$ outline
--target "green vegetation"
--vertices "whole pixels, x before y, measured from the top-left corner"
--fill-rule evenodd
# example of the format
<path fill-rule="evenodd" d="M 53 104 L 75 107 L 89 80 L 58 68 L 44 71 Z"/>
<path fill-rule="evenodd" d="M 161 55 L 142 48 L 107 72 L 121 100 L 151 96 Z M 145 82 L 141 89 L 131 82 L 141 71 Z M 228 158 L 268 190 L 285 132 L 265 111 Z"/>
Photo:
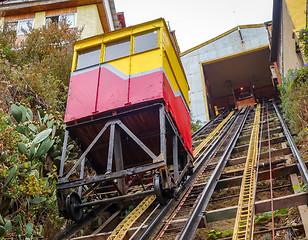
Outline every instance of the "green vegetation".
<path fill-rule="evenodd" d="M 292 132 L 299 136 L 294 140 L 303 140 L 307 138 L 308 128 L 308 81 L 306 81 L 308 78 L 308 65 L 304 65 L 304 66 L 296 70 L 289 70 L 287 76 L 283 78 L 282 83 L 279 88 L 281 94 L 281 98 L 282 104 L 281 104 L 284 117 L 287 121 Z"/>
<path fill-rule="evenodd" d="M 32 106 L 39 105 L 47 109 L 51 109 L 56 110 L 62 113 L 64 112 L 67 95 L 73 51 L 73 47 L 72 43 L 80 37 L 81 30 L 69 28 L 68 24 L 62 23 L 52 23 L 35 30 L 28 34 L 26 39 L 21 41 L 19 35 L 17 39 L 15 32 L 7 31 L 0 33 L 0 70 L 1 82 L 0 91 L 6 93 L 0 96 L 0 104 L 8 108 L 10 101 L 24 101 L 29 102 Z"/>
<path fill-rule="evenodd" d="M 62 117 L 56 114 L 48 113 L 38 106 L 37 113 L 38 121 L 33 121 L 33 114 L 29 106 L 17 103 L 11 105 L 11 111 L 13 119 L 7 114 L 1 114 L 0 118 L 1 138 L 1 148 L 6 150 L 2 152 L 0 159 L 0 184 L 1 188 L 0 201 L 0 237 L 12 237 L 20 239 L 37 239 L 44 236 L 44 240 L 58 231 L 64 222 L 64 219 L 58 216 L 56 201 L 56 192 L 55 188 L 57 180 L 57 169 L 59 165 L 63 142 L 65 127 L 61 122 Z M 73 149 L 74 145 L 70 144 L 68 149 Z M 74 157 L 78 153 L 68 155 Z M 48 229 L 48 232 L 44 233 L 43 229 Z"/>
<path fill-rule="evenodd" d="M 199 120 L 195 121 L 191 121 L 191 130 L 193 134 L 195 132 L 202 127 L 202 122 Z"/>
<path fill-rule="evenodd" d="M 64 22 L 59 24 L 52 23 L 39 29 L 35 29 L 24 38 L 17 38 L 15 32 L 7 31 L 0 33 L 0 125 L 0 239 L 52 239 L 67 223 L 65 219 L 59 216 L 57 208 L 55 187 L 58 179 L 58 170 L 61 156 L 64 134 L 66 127 L 63 123 L 63 116 L 67 95 L 73 51 L 72 43 L 79 38 L 81 31 L 77 29 L 72 29 Z M 74 161 L 78 154 L 78 149 L 73 142 L 70 142 L 67 149 L 68 153 L 66 161 Z"/>
<path fill-rule="evenodd" d="M 260 215 L 256 215 L 256 217 L 255 215 L 256 221 L 257 224 L 263 221 L 265 221 L 269 219 L 272 215 L 272 213 L 270 212 L 265 212 Z M 275 210 L 274 212 L 274 216 L 277 216 L 283 214 L 285 214 L 289 211 L 286 209 L 278 209 L 280 210 Z"/>
<path fill-rule="evenodd" d="M 282 83 L 279 87 L 280 92 L 281 96 L 282 106 L 281 104 L 284 117 L 287 121 L 292 132 L 298 136 L 294 138 L 296 142 L 307 142 L 308 130 L 308 80 L 308 64 L 305 64 L 304 66 L 297 69 L 290 69 L 285 77 L 282 78 Z M 303 58 L 307 63 L 308 57 L 308 28 L 301 30 L 298 35 L 299 45 Z"/>
<path fill-rule="evenodd" d="M 208 231 L 207 230 L 207 235 L 208 239 L 216 239 L 224 237 L 229 237 L 233 235 L 233 230 L 219 231 L 217 231 L 213 229 Z"/>

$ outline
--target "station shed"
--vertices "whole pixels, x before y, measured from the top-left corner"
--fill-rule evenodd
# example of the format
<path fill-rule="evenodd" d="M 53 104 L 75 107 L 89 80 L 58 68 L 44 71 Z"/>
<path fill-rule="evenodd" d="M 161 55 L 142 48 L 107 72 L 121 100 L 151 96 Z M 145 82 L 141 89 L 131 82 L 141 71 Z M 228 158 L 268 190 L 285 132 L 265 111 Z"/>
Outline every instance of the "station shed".
<path fill-rule="evenodd" d="M 212 39 L 182 53 L 181 54 L 181 59 L 190 87 L 189 97 L 190 97 L 192 120 L 197 121 L 206 122 L 216 115 L 218 109 L 235 107 L 234 90 L 237 87 L 248 86 L 252 88 L 256 99 L 271 96 L 275 94 L 275 87 L 273 83 L 273 77 L 271 73 L 269 60 L 270 56 L 269 43 L 270 32 L 268 29 L 268 24 L 255 24 L 253 25 L 246 25 L 238 26 Z"/>

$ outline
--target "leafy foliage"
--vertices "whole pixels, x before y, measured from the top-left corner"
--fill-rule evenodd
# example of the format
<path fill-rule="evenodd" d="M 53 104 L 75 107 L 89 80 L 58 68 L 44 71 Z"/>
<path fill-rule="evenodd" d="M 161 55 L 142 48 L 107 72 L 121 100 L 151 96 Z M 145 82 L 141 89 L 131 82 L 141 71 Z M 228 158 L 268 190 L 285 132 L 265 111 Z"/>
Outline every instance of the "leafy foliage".
<path fill-rule="evenodd" d="M 58 111 L 63 112 L 65 107 L 67 96 L 71 65 L 73 53 L 73 42 L 80 38 L 81 30 L 72 28 L 64 22 L 56 23 L 51 23 L 33 30 L 21 41 L 11 32 L 2 33 L 0 44 L 0 75 L 1 83 L 0 90 L 6 93 L 0 99 L 7 106 L 10 101 L 20 101 L 24 98 L 33 105 L 40 105 L 46 108 L 51 108 Z"/>
<path fill-rule="evenodd" d="M 202 127 L 202 122 L 199 120 L 195 121 L 191 121 L 191 129 L 192 133 L 196 132 L 198 129 Z"/>
<path fill-rule="evenodd" d="M 308 50 L 308 28 L 304 28 L 306 29 L 301 29 L 298 35 L 298 39 L 300 44 L 301 52 L 302 52 L 304 57 L 306 60 L 307 62 Z"/>
<path fill-rule="evenodd" d="M 307 138 L 308 128 L 308 80 L 308 65 L 304 65 L 304 66 L 296 70 L 289 70 L 288 74 L 283 78 L 282 83 L 279 88 L 281 94 L 282 108 L 284 117 L 288 122 L 292 132 L 298 135 L 297 140 L 301 139 L 303 140 Z"/>
<path fill-rule="evenodd" d="M 35 115 L 38 119 L 34 121 L 34 115 L 28 105 L 17 103 L 11 105 L 12 120 L 8 114 L 1 113 L 0 122 L 1 137 L 0 176 L 0 237 L 11 237 L 19 239 L 34 239 L 41 238 L 48 239 L 55 234 L 64 223 L 64 219 L 59 217 L 56 202 L 56 196 L 57 170 L 59 166 L 63 143 L 65 127 L 62 123 L 62 116 L 58 113 L 48 113 L 39 106 Z M 74 147 L 74 143 L 69 143 L 71 151 Z M 44 229 L 50 230 L 44 233 Z"/>
<path fill-rule="evenodd" d="M 0 33 L 0 104 L 1 108 L 0 115 L 0 239 L 8 238 L 15 239 L 51 239 L 67 222 L 58 215 L 55 188 L 58 176 L 57 171 L 59 165 L 63 142 L 65 127 L 62 117 L 64 112 L 67 95 L 73 51 L 73 42 L 80 38 L 81 29 L 69 28 L 65 21 L 58 23 L 51 23 L 38 29 L 34 29 L 25 37 L 16 36 L 16 32 L 8 30 Z M 73 142 L 68 145 L 67 151 L 74 152 L 67 155 L 66 160 L 73 160 L 78 154 Z M 46 112 L 43 108 L 50 110 Z"/>

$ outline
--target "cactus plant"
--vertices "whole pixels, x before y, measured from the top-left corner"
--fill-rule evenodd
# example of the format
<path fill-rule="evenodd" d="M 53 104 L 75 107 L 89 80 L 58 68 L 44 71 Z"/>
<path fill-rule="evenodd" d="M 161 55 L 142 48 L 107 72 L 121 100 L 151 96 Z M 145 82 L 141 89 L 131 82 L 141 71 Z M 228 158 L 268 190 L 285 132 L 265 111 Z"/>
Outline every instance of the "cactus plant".
<path fill-rule="evenodd" d="M 43 237 L 43 227 L 38 214 L 38 216 L 32 215 L 31 222 L 26 222 L 29 217 L 28 213 L 30 210 L 39 214 L 40 209 L 50 209 L 46 211 L 57 213 L 55 187 L 57 179 L 57 169 L 54 165 L 59 165 L 62 151 L 65 128 L 59 113 L 54 114 L 48 113 L 40 107 L 37 107 L 37 113 L 33 114 L 29 106 L 17 103 L 11 103 L 11 118 L 4 120 L 0 113 L 0 122 L 5 123 L 7 127 L 6 131 L 7 137 L 12 136 L 11 147 L 0 153 L 0 163 L 2 166 L 0 169 L 0 190 L 3 194 L 0 197 L 1 205 L 6 204 L 6 208 L 0 212 L 0 238 L 14 236 L 14 239 L 34 239 L 39 236 Z M 70 141 L 67 148 L 67 159 L 76 158 L 79 154 L 71 152 L 75 149 L 75 143 Z M 11 213 L 14 212 L 18 212 L 18 216 Z"/>

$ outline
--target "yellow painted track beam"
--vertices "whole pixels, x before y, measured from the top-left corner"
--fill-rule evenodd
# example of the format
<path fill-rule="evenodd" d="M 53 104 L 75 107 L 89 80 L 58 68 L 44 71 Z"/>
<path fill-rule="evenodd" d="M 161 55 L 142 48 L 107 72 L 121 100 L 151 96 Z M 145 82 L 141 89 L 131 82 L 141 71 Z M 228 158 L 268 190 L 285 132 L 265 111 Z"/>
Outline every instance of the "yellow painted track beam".
<path fill-rule="evenodd" d="M 107 240 L 117 240 L 124 239 L 124 238 L 126 234 L 129 229 L 144 212 L 155 200 L 156 199 L 156 195 L 147 196 L 147 197 L 141 201 L 139 205 L 122 220 L 120 224 L 116 227 L 108 238 Z"/>
<path fill-rule="evenodd" d="M 240 239 L 249 239 L 250 232 L 252 224 L 251 240 L 253 238 L 253 228 L 254 220 L 251 221 L 252 216 L 253 202 L 255 191 L 255 173 L 256 175 L 255 166 L 257 161 L 258 153 L 259 130 L 260 128 L 260 109 L 261 107 L 259 103 L 255 112 L 254 124 L 252 129 L 249 147 L 242 181 L 238 206 L 237 214 L 234 227 L 233 240 Z"/>
<path fill-rule="evenodd" d="M 232 116 L 233 116 L 234 112 L 233 110 L 214 130 L 214 131 L 211 132 L 208 137 L 204 140 L 197 146 L 193 152 L 194 157 L 196 157 L 200 152 L 206 145 L 214 136 L 225 124 Z"/>

